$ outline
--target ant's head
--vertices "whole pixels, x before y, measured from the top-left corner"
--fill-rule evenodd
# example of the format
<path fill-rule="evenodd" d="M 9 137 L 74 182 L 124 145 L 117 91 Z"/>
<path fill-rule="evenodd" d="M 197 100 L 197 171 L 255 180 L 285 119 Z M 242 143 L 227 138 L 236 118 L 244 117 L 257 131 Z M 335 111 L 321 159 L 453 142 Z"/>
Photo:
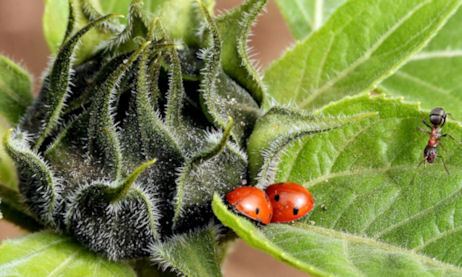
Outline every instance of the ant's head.
<path fill-rule="evenodd" d="M 437 156 L 437 151 L 436 147 L 429 146 L 427 145 L 424 151 L 424 159 L 429 163 L 433 163 Z"/>
<path fill-rule="evenodd" d="M 444 109 L 440 107 L 435 107 L 430 113 L 430 121 L 433 125 L 438 126 L 443 126 L 445 123 L 447 115 Z"/>

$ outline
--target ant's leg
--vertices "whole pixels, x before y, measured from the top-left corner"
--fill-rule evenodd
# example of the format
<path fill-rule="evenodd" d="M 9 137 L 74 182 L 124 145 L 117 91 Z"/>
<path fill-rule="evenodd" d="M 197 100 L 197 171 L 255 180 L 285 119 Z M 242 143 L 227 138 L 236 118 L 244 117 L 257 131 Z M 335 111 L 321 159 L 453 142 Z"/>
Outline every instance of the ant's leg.
<path fill-rule="evenodd" d="M 448 137 L 450 138 L 457 143 L 462 145 L 462 142 L 461 142 L 457 140 L 452 136 L 449 134 L 448 133 L 440 135 L 440 137 Z"/>
<path fill-rule="evenodd" d="M 411 180 L 411 184 L 413 182 L 415 178 L 419 168 L 422 164 L 423 163 L 425 164 L 426 159 L 424 158 L 417 166 L 415 170 L 415 174 L 414 172 L 413 176 Z"/>
<path fill-rule="evenodd" d="M 427 127 L 431 129 L 432 128 L 426 121 L 424 117 L 422 120 L 422 121 Z"/>
<path fill-rule="evenodd" d="M 420 127 L 416 127 L 416 129 L 422 132 L 429 134 L 431 134 L 431 132 Z"/>
<path fill-rule="evenodd" d="M 449 171 L 446 165 L 444 158 L 441 156 L 437 156 L 442 159 L 442 162 L 446 171 L 448 175 L 450 175 Z"/>
<path fill-rule="evenodd" d="M 446 152 L 444 153 L 448 154 L 448 151 L 447 150 L 441 142 L 440 141 L 438 145 L 442 147 L 442 149 Z"/>

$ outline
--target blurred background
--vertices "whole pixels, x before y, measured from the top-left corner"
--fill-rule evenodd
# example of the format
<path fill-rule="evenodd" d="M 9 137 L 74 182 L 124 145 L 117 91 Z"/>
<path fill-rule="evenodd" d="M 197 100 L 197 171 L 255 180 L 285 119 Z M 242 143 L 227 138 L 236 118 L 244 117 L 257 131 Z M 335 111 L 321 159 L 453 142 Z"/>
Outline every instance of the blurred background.
<path fill-rule="evenodd" d="M 41 19 L 44 1 L 36 0 L 0 0 L 0 54 L 20 63 L 24 67 L 30 71 L 35 78 L 34 91 L 38 90 L 40 77 L 48 62 L 49 52 L 43 37 Z M 287 47 L 291 46 L 295 42 L 289 30 L 278 10 L 274 0 L 269 0 L 265 11 L 258 19 L 256 25 L 252 28 L 253 35 L 248 45 L 252 48 L 253 59 L 262 70 L 273 60 L 280 56 Z M 296 277 L 307 275 L 281 263 L 260 251 L 251 248 L 239 240 L 234 246 L 232 251 L 225 263 L 223 271 L 225 277 L 236 277 L 265 276 L 269 277 L 286 276 Z M 23 236 L 26 232 L 4 221 L 0 221 L 0 241 L 5 239 Z M 240 4 L 243 0 L 217 0 L 216 13 L 230 9 Z"/>

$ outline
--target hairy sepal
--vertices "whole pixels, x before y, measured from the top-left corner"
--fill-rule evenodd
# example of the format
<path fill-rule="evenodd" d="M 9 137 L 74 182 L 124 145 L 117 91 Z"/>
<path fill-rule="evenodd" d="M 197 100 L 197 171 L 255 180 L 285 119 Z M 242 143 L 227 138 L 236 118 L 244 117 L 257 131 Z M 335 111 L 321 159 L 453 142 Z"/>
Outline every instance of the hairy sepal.
<path fill-rule="evenodd" d="M 69 96 L 69 85 L 72 74 L 72 62 L 77 44 L 83 35 L 96 25 L 110 18 L 115 17 L 115 15 L 107 15 L 92 22 L 80 30 L 66 41 L 60 49 L 55 59 L 38 98 L 28 110 L 26 115 L 22 121 L 21 127 L 34 135 L 33 149 L 38 150 L 47 136 L 51 133 L 58 123 L 63 108 L 67 97 Z"/>
<path fill-rule="evenodd" d="M 318 114 L 307 114 L 281 107 L 274 107 L 258 120 L 248 142 L 249 169 L 251 182 L 256 183 L 258 187 L 264 188 L 272 183 L 274 179 L 280 158 L 287 146 L 293 142 L 301 138 L 319 133 L 326 132 L 363 119 L 375 115 L 374 113 L 359 114 L 354 116 L 333 116 Z"/>
<path fill-rule="evenodd" d="M 222 276 L 220 266 L 218 259 L 218 251 L 217 247 L 220 230 L 218 226 L 210 224 L 204 228 L 193 230 L 187 233 L 173 236 L 164 242 L 157 242 L 150 246 L 151 260 L 157 264 L 164 271 L 170 270 L 182 276 Z"/>
<path fill-rule="evenodd" d="M 57 226 L 56 220 L 59 216 L 55 213 L 59 212 L 62 200 L 60 196 L 61 187 L 60 182 L 54 175 L 45 161 L 37 153 L 30 149 L 28 134 L 18 130 L 14 131 L 10 128 L 6 133 L 3 139 L 4 146 L 7 152 L 14 162 L 18 172 L 18 176 L 20 181 L 19 185 L 19 189 L 24 198 L 25 203 L 34 214 L 44 223 L 51 226 Z"/>
<path fill-rule="evenodd" d="M 266 0 L 249 0 L 240 6 L 217 18 L 217 26 L 223 41 L 221 57 L 222 66 L 226 73 L 244 87 L 251 92 L 252 96 L 259 105 L 263 102 L 265 91 L 261 77 L 252 65 L 247 54 L 247 41 L 250 29 L 254 21 L 265 5 Z"/>
<path fill-rule="evenodd" d="M 146 183 L 134 182 L 156 160 L 152 160 L 143 164 L 136 169 L 122 182 L 113 182 L 109 183 L 99 182 L 84 186 L 73 195 L 67 205 L 65 221 L 67 231 L 71 233 L 80 241 L 94 251 L 102 254 L 112 260 L 125 259 L 148 255 L 146 246 L 160 239 L 159 222 L 160 213 L 158 209 L 157 195 L 154 190 L 155 182 Z"/>
<path fill-rule="evenodd" d="M 180 169 L 175 197 L 174 208 L 173 226 L 174 230 L 184 228 L 191 224 L 199 225 L 204 224 L 210 215 L 210 202 L 215 192 L 223 194 L 241 185 L 242 179 L 245 178 L 247 167 L 247 156 L 233 143 L 228 141 L 233 123 L 231 119 L 223 134 L 219 133 L 210 133 L 207 138 L 207 144 L 201 151 L 192 158 L 186 162 L 185 166 Z"/>
<path fill-rule="evenodd" d="M 227 119 L 230 115 L 235 120 L 236 124 L 231 133 L 232 137 L 243 147 L 245 139 L 249 136 L 255 122 L 259 115 L 259 109 L 258 105 L 249 93 L 241 87 L 227 75 L 223 72 L 221 59 L 222 47 L 221 39 L 216 25 L 214 21 L 203 7 L 203 13 L 207 20 L 211 34 L 210 47 L 203 51 L 202 57 L 205 62 L 205 66 L 202 70 L 202 78 L 200 86 L 201 90 L 201 104 L 205 113 L 206 113 L 217 128 L 225 128 Z"/>

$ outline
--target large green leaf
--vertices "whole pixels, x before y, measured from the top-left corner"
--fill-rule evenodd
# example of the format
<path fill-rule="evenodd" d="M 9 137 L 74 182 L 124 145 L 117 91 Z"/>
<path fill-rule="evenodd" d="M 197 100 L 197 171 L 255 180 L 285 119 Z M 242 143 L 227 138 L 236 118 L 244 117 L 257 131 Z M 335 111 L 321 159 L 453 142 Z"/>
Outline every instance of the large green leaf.
<path fill-rule="evenodd" d="M 37 233 L 18 239 L 4 241 L 0 246 L 0 276 L 77 276 L 136 276 L 131 268 L 126 265 L 119 263 L 110 262 L 100 257 L 84 248 L 70 238 L 52 233 Z"/>
<path fill-rule="evenodd" d="M 437 261 L 423 255 L 401 248 L 393 246 L 360 236 L 345 233 L 304 223 L 286 224 L 271 224 L 262 228 L 258 228 L 248 220 L 231 212 L 216 194 L 212 205 L 215 213 L 225 226 L 232 228 L 245 242 L 254 247 L 263 250 L 279 260 L 306 272 L 313 276 L 456 276 L 462 275 L 462 269 L 455 266 Z"/>
<path fill-rule="evenodd" d="M 462 0 L 411 0 L 407 1 L 395 0 L 349 0 L 334 13 L 322 28 L 304 41 L 299 43 L 267 69 L 264 80 L 268 86 L 268 93 L 280 103 L 286 103 L 294 101 L 302 108 L 309 109 L 319 107 L 334 100 L 370 89 L 386 77 L 427 42 L 455 11 L 459 6 Z"/>
<path fill-rule="evenodd" d="M 331 14 L 334 12 L 336 8 L 342 4 L 346 0 L 296 0 L 292 1 L 280 0 L 275 0 L 292 33 L 297 40 L 301 40 L 314 31 L 320 28 Z"/>
<path fill-rule="evenodd" d="M 192 277 L 211 276 L 222 276 L 220 266 L 218 259 L 217 241 L 217 237 L 219 230 L 214 226 L 209 226 L 203 230 L 197 230 L 191 233 L 173 236 L 170 240 L 163 242 L 159 242 L 151 246 L 152 260 L 160 264 L 164 271 L 171 269 L 183 275 Z"/>
<path fill-rule="evenodd" d="M 310 190 L 315 199 L 316 206 L 309 216 L 302 219 L 300 224 L 294 226 L 274 225 L 255 235 L 248 225 L 242 226 L 241 221 L 228 223 L 227 218 L 214 211 L 224 223 L 236 230 L 242 229 L 239 234 L 251 244 L 269 252 L 301 269 L 314 274 L 330 273 L 335 275 L 358 276 L 362 275 L 377 276 L 388 273 L 417 276 L 455 272 L 460 275 L 462 249 L 461 245 L 462 219 L 461 207 L 462 203 L 462 147 L 449 139 L 440 138 L 448 153 L 438 146 L 439 154 L 444 157 L 450 176 L 445 170 L 440 159 L 424 168 L 415 169 L 423 157 L 423 150 L 429 136 L 415 129 L 422 125 L 421 119 L 429 114 L 420 112 L 417 104 L 404 103 L 399 99 L 389 99 L 383 96 L 360 95 L 353 98 L 348 97 L 321 110 L 325 114 L 354 114 L 375 111 L 378 115 L 340 128 L 302 138 L 287 146 L 277 168 L 276 182 L 289 181 L 299 183 Z M 442 133 L 448 133 L 460 140 L 462 136 L 462 128 L 460 124 L 449 121 L 444 127 Z M 264 246 L 276 244 L 277 248 Z"/>
<path fill-rule="evenodd" d="M 9 121 L 8 122 L 13 124 L 17 123 L 26 110 L 26 109 L 32 102 L 33 98 L 31 84 L 31 77 L 26 71 L 12 61 L 1 55 L 0 56 L 0 115 Z"/>
<path fill-rule="evenodd" d="M 403 96 L 407 99 L 415 101 L 421 101 L 423 108 L 431 109 L 437 106 L 441 106 L 445 108 L 456 118 L 460 121 L 462 120 L 462 81 L 460 77 L 462 72 L 462 39 L 459 34 L 462 27 L 462 9 L 460 9 L 447 23 L 421 52 L 415 55 L 398 71 L 381 83 L 379 87 L 385 90 L 392 95 Z"/>

